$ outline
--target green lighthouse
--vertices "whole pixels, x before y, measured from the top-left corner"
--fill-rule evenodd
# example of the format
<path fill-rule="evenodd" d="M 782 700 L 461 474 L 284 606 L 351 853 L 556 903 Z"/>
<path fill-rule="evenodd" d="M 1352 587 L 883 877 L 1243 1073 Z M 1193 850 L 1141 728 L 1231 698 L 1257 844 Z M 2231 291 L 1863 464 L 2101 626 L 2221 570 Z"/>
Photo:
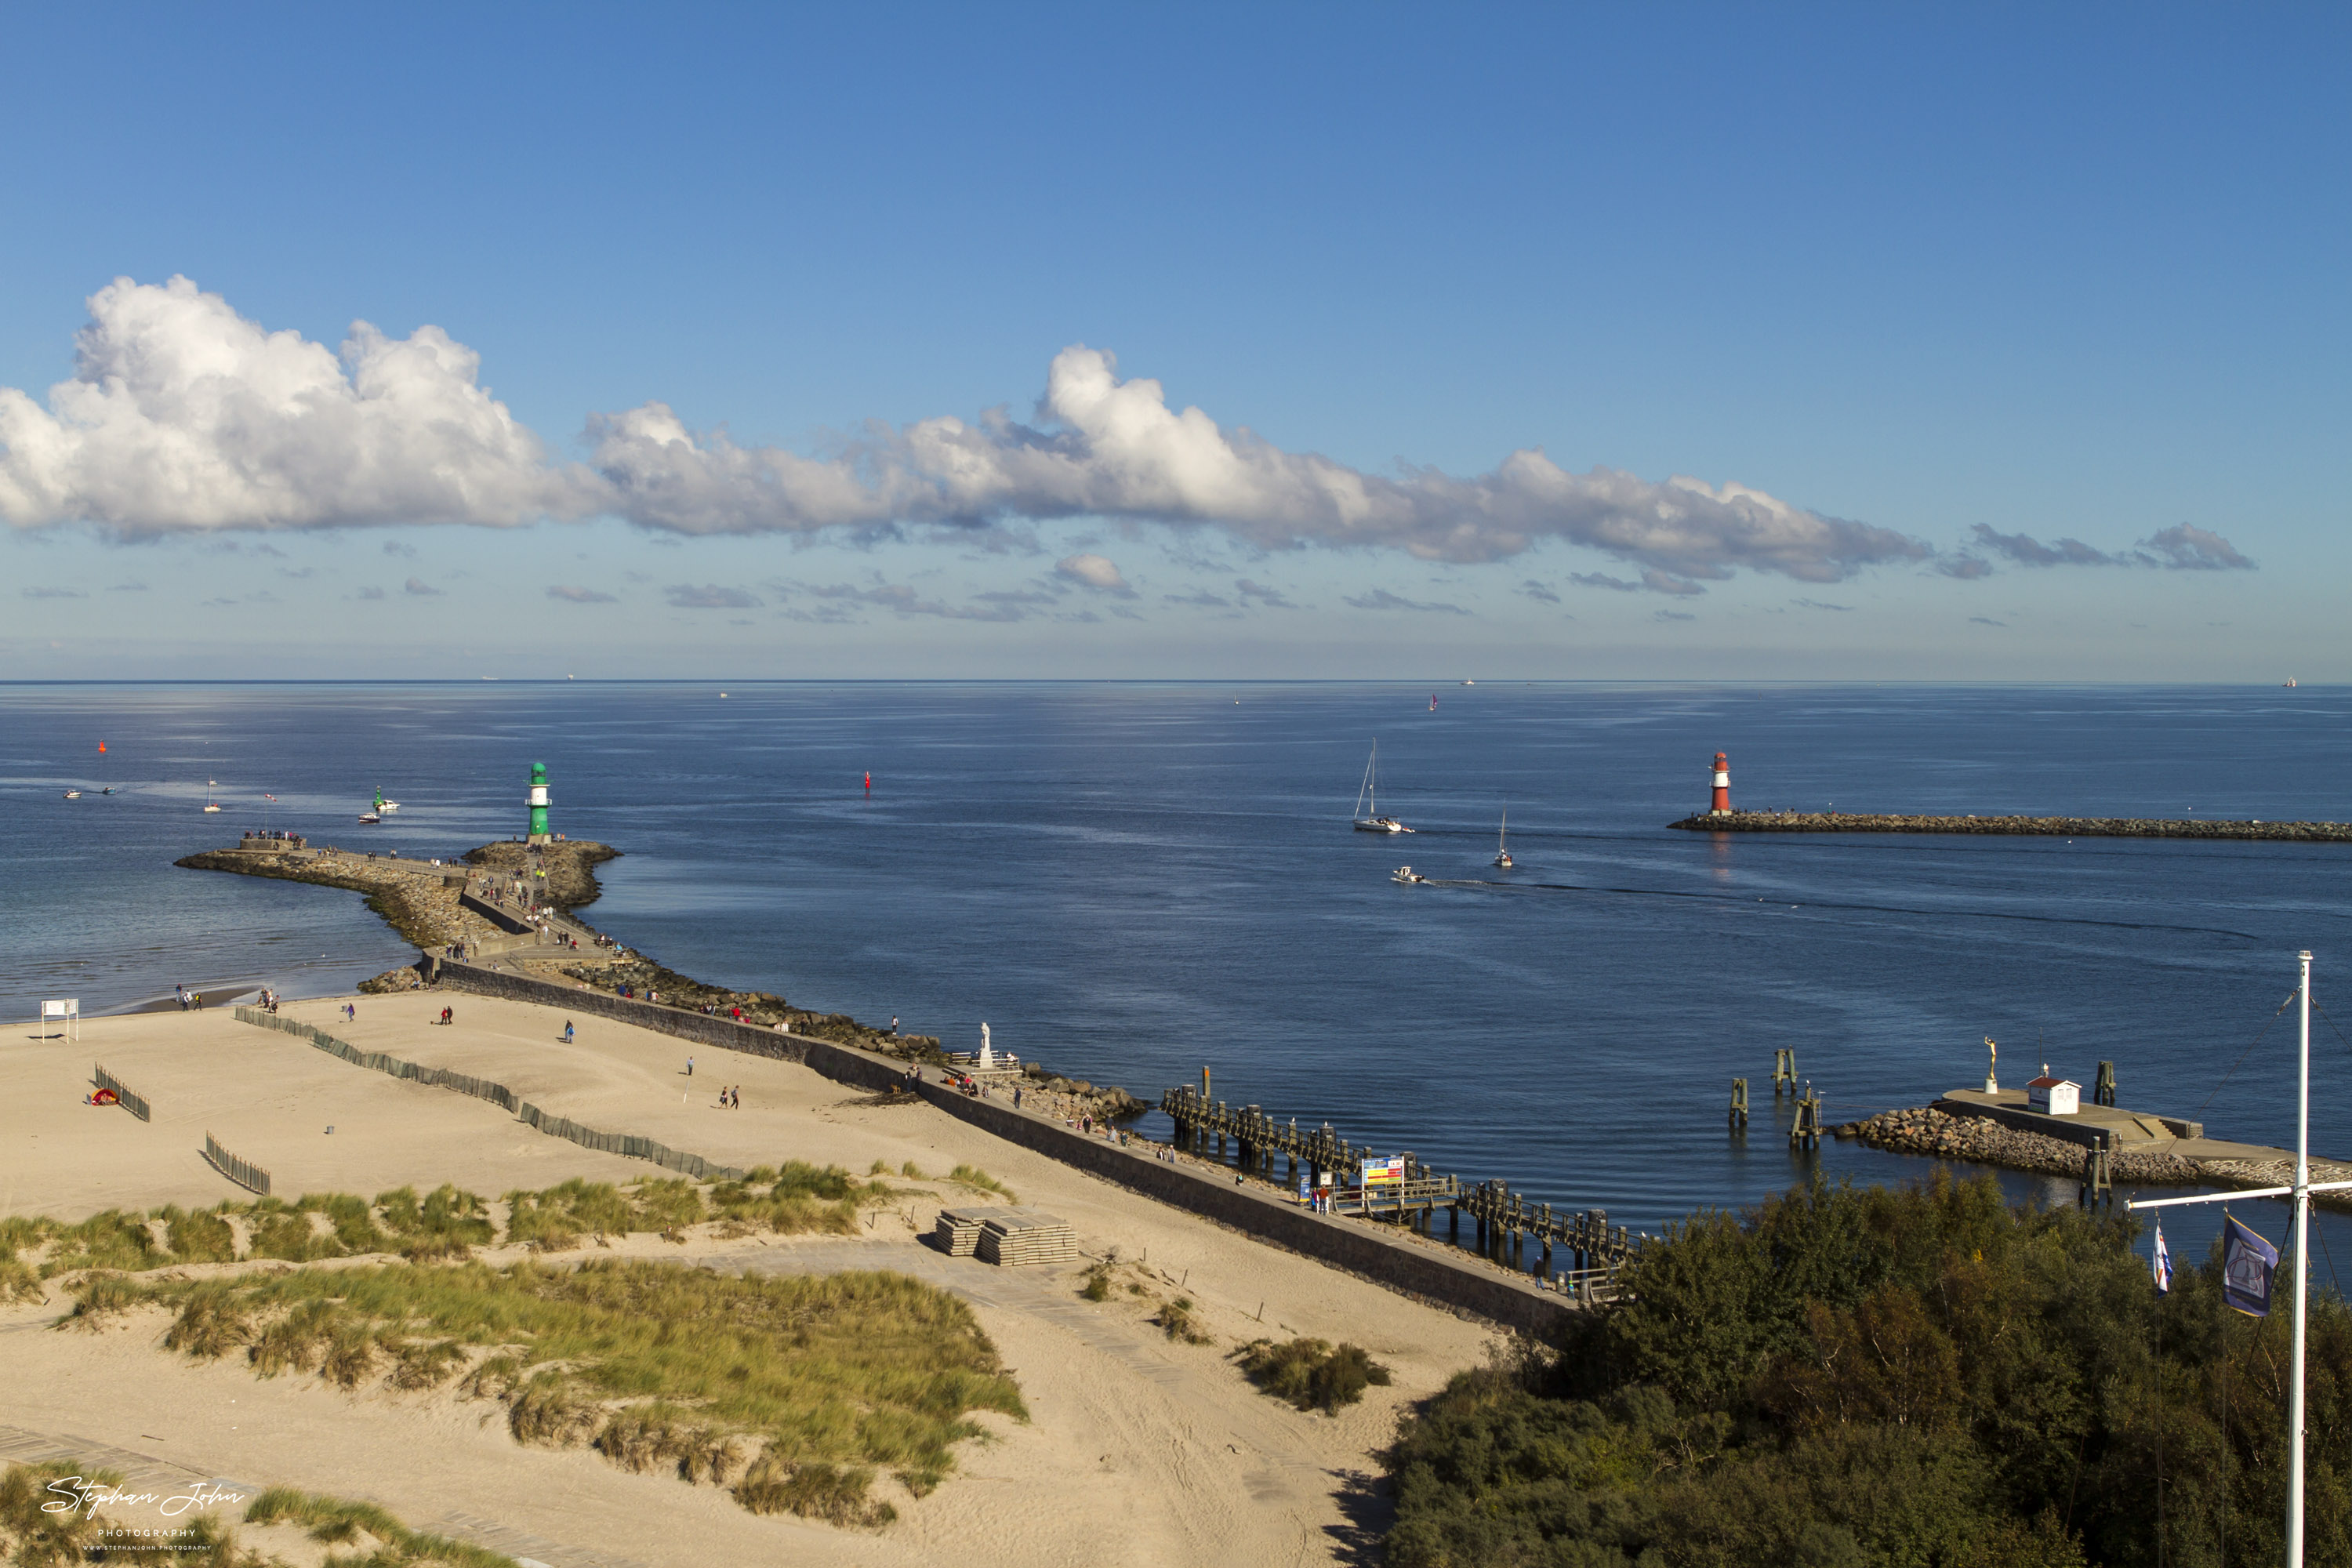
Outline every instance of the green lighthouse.
<path fill-rule="evenodd" d="M 544 763 L 534 763 L 531 767 L 530 786 L 528 797 L 530 821 L 528 843 L 531 845 L 543 845 L 551 842 L 548 816 L 550 799 L 546 780 L 546 768 Z"/>

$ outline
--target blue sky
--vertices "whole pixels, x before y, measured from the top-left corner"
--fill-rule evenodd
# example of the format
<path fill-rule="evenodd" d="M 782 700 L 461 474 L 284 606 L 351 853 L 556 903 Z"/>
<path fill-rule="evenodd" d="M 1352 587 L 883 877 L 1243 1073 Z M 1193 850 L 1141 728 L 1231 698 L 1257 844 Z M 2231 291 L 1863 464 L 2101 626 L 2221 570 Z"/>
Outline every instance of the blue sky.
<path fill-rule="evenodd" d="M 16 151 L 0 214 L 0 676 L 1377 676 L 2315 680 L 2346 678 L 2344 499 L 2352 30 L 2340 9 L 1427 8 L 407 8 L 401 18 L 259 5 L 210 13 L 24 11 L 0 59 L 0 131 Z"/>

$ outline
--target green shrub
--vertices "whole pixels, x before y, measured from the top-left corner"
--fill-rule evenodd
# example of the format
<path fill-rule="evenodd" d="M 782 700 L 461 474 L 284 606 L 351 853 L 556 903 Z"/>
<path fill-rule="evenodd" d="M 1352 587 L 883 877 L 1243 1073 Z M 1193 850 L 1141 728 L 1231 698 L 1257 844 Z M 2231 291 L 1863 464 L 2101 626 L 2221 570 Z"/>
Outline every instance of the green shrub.
<path fill-rule="evenodd" d="M 1387 1368 L 1372 1361 L 1365 1349 L 1345 1342 L 1335 1347 L 1322 1339 L 1301 1337 L 1280 1344 L 1265 1340 L 1254 1341 L 1240 1352 L 1241 1369 L 1269 1395 L 1286 1400 L 1303 1411 L 1318 1409 L 1331 1415 L 1341 1405 L 1359 1403 L 1367 1385 L 1387 1385 L 1391 1379 Z"/>
<path fill-rule="evenodd" d="M 1488 1366 L 1462 1373 L 1405 1422 L 1384 1460 L 1398 1502 L 1385 1559 L 1396 1568 L 1462 1568 L 1483 1563 L 1912 1563 L 1945 1568 L 2068 1568 L 2218 1562 L 2217 1528 L 2227 1510 L 2232 1561 L 2277 1561 L 2289 1313 L 2249 1320 L 2221 1303 L 2217 1264 L 2179 1270 L 2168 1296 L 2152 1290 L 2128 1215 L 2010 1208 L 1991 1177 L 1959 1184 L 1941 1176 L 1918 1189 L 1813 1184 L 1737 1215 L 1700 1214 L 1647 1247 L 1623 1274 L 1623 1305 L 1574 1315 L 1548 1344 L 1523 1343 Z M 2315 1293 L 2310 1321 L 2312 1431 L 2336 1433 L 2352 1418 L 2352 1313 L 2331 1289 Z M 2333 1440 L 2312 1446 L 2313 1561 L 2352 1562 L 2352 1456 Z M 2156 1535 L 2158 1441 L 2164 1453 L 2163 1542 Z"/>

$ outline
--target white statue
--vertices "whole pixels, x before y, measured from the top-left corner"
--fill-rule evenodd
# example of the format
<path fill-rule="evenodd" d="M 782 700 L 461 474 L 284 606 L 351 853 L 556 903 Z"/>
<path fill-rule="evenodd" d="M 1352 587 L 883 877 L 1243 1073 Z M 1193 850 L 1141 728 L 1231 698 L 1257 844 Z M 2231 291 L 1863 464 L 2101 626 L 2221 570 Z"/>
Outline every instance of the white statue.
<path fill-rule="evenodd" d="M 981 1026 L 982 1037 L 982 1045 L 979 1059 L 979 1066 L 984 1069 L 992 1067 L 992 1051 L 990 1039 L 989 1025 L 984 1021 Z"/>

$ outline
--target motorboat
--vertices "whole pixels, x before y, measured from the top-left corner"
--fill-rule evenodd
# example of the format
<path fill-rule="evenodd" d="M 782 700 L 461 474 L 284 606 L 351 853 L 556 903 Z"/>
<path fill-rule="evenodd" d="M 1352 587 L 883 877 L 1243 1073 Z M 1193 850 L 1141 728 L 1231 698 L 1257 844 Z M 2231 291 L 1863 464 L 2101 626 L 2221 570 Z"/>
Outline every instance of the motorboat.
<path fill-rule="evenodd" d="M 1507 812 L 1506 808 L 1503 814 L 1502 823 L 1498 832 L 1498 852 L 1492 862 L 1497 868 L 1511 868 L 1515 863 L 1507 847 Z"/>
<path fill-rule="evenodd" d="M 80 798 L 81 793 L 79 789 L 68 789 L 63 793 L 63 799 L 73 800 Z"/>
<path fill-rule="evenodd" d="M 381 823 L 382 819 L 381 816 L 373 812 L 366 812 L 359 815 L 356 821 L 362 825 L 377 825 Z"/>
<path fill-rule="evenodd" d="M 1359 796 L 1353 826 L 1358 831 L 1391 834 L 1410 833 L 1415 831 L 1396 819 L 1378 813 L 1376 769 L 1378 746 L 1375 741 Z"/>
<path fill-rule="evenodd" d="M 380 787 L 375 792 L 374 810 L 379 817 L 397 813 L 400 808 L 398 802 L 386 801 Z"/>
<path fill-rule="evenodd" d="M 1391 880 L 1401 884 L 1419 884 L 1427 882 L 1429 879 L 1414 871 L 1412 868 L 1408 865 L 1398 868 L 1391 875 Z"/>

